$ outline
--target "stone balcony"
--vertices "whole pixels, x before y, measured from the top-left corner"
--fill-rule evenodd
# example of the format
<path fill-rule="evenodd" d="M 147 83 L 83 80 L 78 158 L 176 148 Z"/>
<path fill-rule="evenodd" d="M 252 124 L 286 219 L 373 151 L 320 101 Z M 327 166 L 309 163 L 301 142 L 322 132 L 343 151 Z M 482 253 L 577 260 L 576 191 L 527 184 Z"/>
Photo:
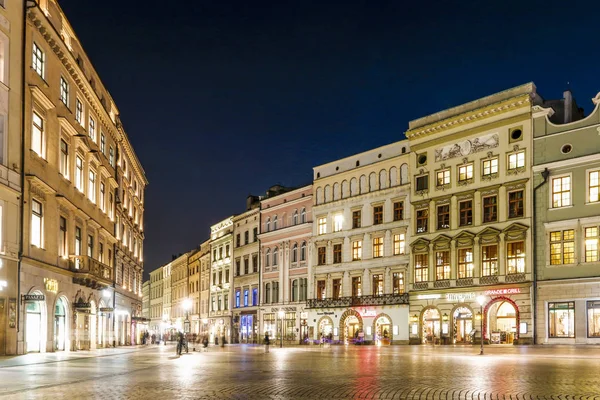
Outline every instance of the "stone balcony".
<path fill-rule="evenodd" d="M 73 278 L 73 282 L 81 285 L 95 289 L 103 289 L 113 284 L 113 268 L 99 261 L 87 256 L 75 255 L 71 255 L 69 258 L 69 269 L 76 274 Z"/>
<path fill-rule="evenodd" d="M 307 308 L 343 308 L 359 306 L 369 306 L 394 305 L 409 304 L 409 298 L 408 293 L 403 293 L 401 294 L 386 294 L 375 296 L 376 295 L 340 297 L 338 298 L 316 299 L 307 299 Z"/>

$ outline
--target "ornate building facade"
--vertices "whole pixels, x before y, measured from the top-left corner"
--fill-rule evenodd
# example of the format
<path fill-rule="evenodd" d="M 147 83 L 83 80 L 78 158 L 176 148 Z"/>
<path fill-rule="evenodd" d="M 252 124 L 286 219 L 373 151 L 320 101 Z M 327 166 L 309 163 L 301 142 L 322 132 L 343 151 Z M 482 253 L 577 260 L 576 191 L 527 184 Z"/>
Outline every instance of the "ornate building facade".
<path fill-rule="evenodd" d="M 149 313 L 150 323 L 150 333 L 158 336 L 162 335 L 164 326 L 163 319 L 163 297 L 164 293 L 163 280 L 163 268 L 160 267 L 150 272 L 150 309 Z"/>
<path fill-rule="evenodd" d="M 312 267 L 308 305 L 309 311 L 309 333 L 311 339 L 328 338 L 345 343 L 358 341 L 382 344 L 408 343 L 408 298 L 406 283 L 408 275 L 409 200 L 409 141 L 401 141 L 323 165 L 314 168 L 314 201 L 310 263 Z"/>
<path fill-rule="evenodd" d="M 220 343 L 224 340 L 231 344 L 232 324 L 231 302 L 232 290 L 232 281 L 231 279 L 233 235 L 233 217 L 229 217 L 218 223 L 212 226 L 211 231 L 210 253 L 211 255 L 210 306 L 208 322 L 209 328 L 210 342 L 215 344 Z"/>
<path fill-rule="evenodd" d="M 189 315 L 192 305 L 189 296 L 189 268 L 188 261 L 189 253 L 184 253 L 173 259 L 171 263 L 171 318 L 176 329 L 182 332 L 190 332 L 190 327 Z"/>

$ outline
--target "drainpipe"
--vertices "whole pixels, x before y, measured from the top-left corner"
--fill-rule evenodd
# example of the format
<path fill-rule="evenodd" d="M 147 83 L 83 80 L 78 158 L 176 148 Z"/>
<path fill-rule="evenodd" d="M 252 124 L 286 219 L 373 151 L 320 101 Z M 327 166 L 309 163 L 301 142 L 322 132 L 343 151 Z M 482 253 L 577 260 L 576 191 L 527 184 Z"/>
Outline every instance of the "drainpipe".
<path fill-rule="evenodd" d="M 550 173 L 550 172 L 546 167 L 541 173 L 542 179 L 544 180 L 534 187 L 533 194 L 533 213 L 532 211 L 533 227 L 532 237 L 533 245 L 533 291 L 532 295 L 533 305 L 533 343 L 537 345 L 537 314 L 536 310 L 537 292 L 537 245 L 536 241 L 537 237 L 536 230 L 537 232 L 536 214 L 537 194 L 537 190 L 547 183 Z"/>

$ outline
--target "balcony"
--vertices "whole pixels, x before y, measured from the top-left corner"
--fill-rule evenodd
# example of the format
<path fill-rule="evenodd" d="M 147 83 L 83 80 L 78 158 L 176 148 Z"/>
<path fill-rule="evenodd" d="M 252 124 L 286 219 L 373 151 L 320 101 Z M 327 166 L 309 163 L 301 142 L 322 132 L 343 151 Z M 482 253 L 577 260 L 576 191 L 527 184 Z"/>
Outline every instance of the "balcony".
<path fill-rule="evenodd" d="M 343 308 L 359 306 L 369 306 L 392 305 L 409 304 L 409 297 L 407 292 L 402 294 L 385 294 L 378 296 L 368 295 L 370 296 L 355 296 L 335 298 L 319 299 L 307 299 L 307 308 Z"/>
<path fill-rule="evenodd" d="M 95 289 L 102 289 L 112 284 L 113 280 L 113 272 L 112 268 L 88 256 L 81 256 L 71 255 L 69 258 L 69 269 L 74 272 L 73 282 L 81 285 Z"/>

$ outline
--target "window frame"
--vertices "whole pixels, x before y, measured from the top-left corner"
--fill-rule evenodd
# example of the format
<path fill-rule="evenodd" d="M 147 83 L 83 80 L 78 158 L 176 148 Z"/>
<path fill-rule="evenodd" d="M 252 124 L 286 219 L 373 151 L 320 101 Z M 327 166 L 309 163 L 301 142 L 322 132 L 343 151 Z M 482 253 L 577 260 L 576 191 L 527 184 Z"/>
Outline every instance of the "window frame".
<path fill-rule="evenodd" d="M 376 237 L 372 239 L 372 249 L 373 247 L 372 256 L 374 258 L 379 258 L 383 257 L 384 253 L 384 246 L 383 241 L 384 243 L 383 237 Z"/>
<path fill-rule="evenodd" d="M 427 172 L 426 174 L 422 174 L 417 176 L 415 176 L 415 191 L 418 192 L 427 192 L 429 189 L 429 175 Z M 420 185 L 420 183 L 424 183 L 424 185 Z"/>
<path fill-rule="evenodd" d="M 450 204 L 440 204 L 436 206 L 436 220 L 437 230 L 443 230 L 450 229 Z M 447 210 L 442 213 L 441 214 L 440 209 Z"/>
<path fill-rule="evenodd" d="M 457 279 L 464 279 L 473 278 L 474 276 L 475 263 L 474 262 L 474 251 L 473 247 L 458 247 L 456 252 L 457 256 Z M 470 251 L 471 259 L 469 262 L 468 257 L 462 257 L 461 253 L 465 252 L 465 256 Z"/>
<path fill-rule="evenodd" d="M 362 213 L 361 210 L 353 210 L 352 213 L 352 228 L 355 229 L 361 228 L 362 217 Z"/>
<path fill-rule="evenodd" d="M 572 339 L 576 338 L 576 334 L 575 311 L 575 301 L 557 301 L 555 302 L 548 302 L 547 306 L 548 318 L 547 322 L 548 324 L 548 339 Z M 566 310 L 570 316 L 569 320 L 572 324 L 572 333 L 568 334 L 567 336 L 563 335 L 557 335 L 556 332 L 556 316 L 554 319 L 554 325 L 552 322 L 553 320 L 552 315 L 555 314 L 559 310 Z M 567 304 L 567 308 L 562 308 L 555 306 L 558 304 Z M 554 336 L 551 331 L 555 332 Z"/>
<path fill-rule="evenodd" d="M 549 265 L 571 265 L 576 263 L 576 252 L 575 248 L 576 238 L 575 228 L 565 229 L 552 230 L 548 232 L 549 252 Z M 572 262 L 565 262 L 566 258 L 565 257 L 566 254 L 572 254 Z M 572 251 L 565 252 L 565 245 L 570 244 L 570 246 Z M 559 234 L 558 240 L 553 238 L 554 234 Z M 568 232 L 572 234 L 572 239 L 567 236 Z M 554 253 L 554 249 L 558 248 L 559 253 Z M 555 255 L 560 258 L 554 258 Z M 553 262 L 556 260 L 560 262 Z"/>
<path fill-rule="evenodd" d="M 44 81 L 45 77 L 45 52 L 34 40 L 32 48 L 32 68 Z M 38 51 L 36 54 L 36 49 Z M 41 57 L 37 56 L 41 55 Z"/>
<path fill-rule="evenodd" d="M 586 263 L 591 263 L 600 261 L 600 227 L 597 225 L 592 225 L 588 226 L 582 226 L 583 240 L 583 261 Z M 595 235 L 590 234 L 588 237 L 588 229 L 595 229 Z M 588 244 L 592 244 L 593 241 L 595 245 L 594 248 L 588 248 Z M 595 257 L 591 257 L 592 259 L 587 255 L 592 256 L 595 254 Z"/>
<path fill-rule="evenodd" d="M 59 171 L 65 179 L 69 179 L 69 145 L 65 139 L 60 138 L 59 145 L 60 149 L 59 150 Z M 64 143 L 64 148 L 62 147 Z"/>
<path fill-rule="evenodd" d="M 444 168 L 446 169 L 437 170 L 436 173 L 436 187 L 438 188 L 442 188 L 447 187 L 451 185 L 451 169 L 449 168 Z M 441 184 L 440 181 L 440 177 L 441 179 Z"/>
<path fill-rule="evenodd" d="M 401 201 L 397 201 L 393 203 L 393 221 L 400 221 L 404 220 L 404 202 L 402 199 Z"/>
<path fill-rule="evenodd" d="M 550 199 L 551 209 L 557 209 L 569 207 L 573 206 L 572 199 L 573 201 L 573 184 L 572 173 L 552 176 L 550 180 Z M 560 191 L 555 191 L 555 181 L 560 180 Z M 564 184 L 563 180 L 568 179 L 568 189 L 566 190 L 563 188 Z M 568 204 L 563 204 L 564 200 L 564 194 L 568 194 Z M 558 195 L 560 196 L 555 204 L 555 196 Z"/>
<path fill-rule="evenodd" d="M 334 243 L 333 246 L 333 264 L 338 264 L 342 263 L 342 243 Z"/>
<path fill-rule="evenodd" d="M 31 201 L 31 218 L 30 237 L 31 245 L 41 249 L 45 248 L 44 247 L 44 205 L 42 201 L 32 198 Z M 37 228 L 34 232 L 33 226 L 37 226 Z M 37 237 L 33 237 L 34 233 L 37 234 Z"/>
<path fill-rule="evenodd" d="M 471 181 L 474 177 L 474 164 L 473 162 L 469 162 L 469 163 L 458 165 L 457 172 L 457 181 L 462 183 Z M 464 173 L 465 177 L 462 177 L 463 174 L 462 169 L 465 169 Z"/>
<path fill-rule="evenodd" d="M 397 233 L 393 235 L 393 243 L 394 255 L 402 255 L 406 254 L 406 234 L 404 233 Z"/>
<path fill-rule="evenodd" d="M 319 246 L 317 249 L 317 265 L 321 266 L 322 265 L 326 265 L 326 250 L 327 250 L 326 246 Z"/>
<path fill-rule="evenodd" d="M 507 171 L 517 171 L 526 167 L 526 150 L 524 149 L 520 149 L 509 153 L 507 153 Z M 511 157 L 515 156 L 514 165 L 512 168 L 511 166 Z M 519 155 L 523 154 L 522 161 L 522 165 L 520 165 L 520 162 Z"/>
<path fill-rule="evenodd" d="M 514 190 L 507 192 L 507 202 L 508 212 L 507 214 L 509 219 L 521 218 L 525 218 L 525 189 L 523 188 Z M 516 214 L 513 214 L 513 205 L 518 204 L 520 203 L 520 213 Z M 521 193 L 521 197 L 516 200 L 510 197 L 519 193 Z"/>
<path fill-rule="evenodd" d="M 358 261 L 362 260 L 362 240 L 354 240 L 356 241 L 352 241 L 352 261 Z"/>
<path fill-rule="evenodd" d="M 68 108 L 69 108 L 70 102 L 70 85 L 67 79 L 62 75 L 61 74 L 59 87 L 60 89 L 60 99 L 63 104 Z"/>
<path fill-rule="evenodd" d="M 499 158 L 496 154 L 496 156 L 489 157 L 484 159 L 482 159 L 482 177 L 491 177 L 498 174 L 499 168 Z M 486 166 L 486 163 L 489 163 L 489 166 Z M 486 170 L 490 171 L 486 173 Z M 494 166 L 494 162 L 495 160 L 495 164 Z"/>
<path fill-rule="evenodd" d="M 586 170 L 586 203 L 593 204 L 600 202 L 600 168 L 594 168 Z M 591 191 L 594 187 L 596 191 L 596 200 L 591 201 Z M 592 186 L 592 179 L 591 174 L 595 174 L 593 173 L 597 174 L 596 181 L 596 185 Z"/>
<path fill-rule="evenodd" d="M 45 121 L 41 114 L 34 109 L 32 112 L 32 127 L 30 148 L 41 158 L 45 158 Z M 34 146 L 34 134 L 39 136 L 39 152 Z M 36 123 L 36 117 L 39 119 L 40 123 Z"/>
<path fill-rule="evenodd" d="M 80 125 L 84 125 L 82 124 L 83 114 L 83 105 L 78 96 L 76 99 L 75 119 Z"/>
<path fill-rule="evenodd" d="M 506 275 L 510 275 L 524 273 L 526 272 L 526 251 L 525 240 L 518 240 L 516 241 L 510 241 L 506 242 Z M 520 243 L 522 245 L 522 249 L 521 253 L 516 252 L 512 256 L 508 250 Z M 511 260 L 515 260 L 515 270 L 511 272 L 510 269 Z M 519 260 L 522 260 L 522 271 L 519 270 Z"/>
<path fill-rule="evenodd" d="M 413 255 L 414 265 L 414 283 L 429 282 L 429 276 L 428 263 L 429 253 L 416 253 Z"/>
<path fill-rule="evenodd" d="M 482 211 L 482 223 L 494 223 L 498 222 L 498 193 L 482 197 L 481 201 Z M 490 219 L 486 218 L 486 210 L 494 208 L 494 218 Z M 492 204 L 486 204 L 486 200 L 491 198 L 495 198 L 495 202 Z"/>
<path fill-rule="evenodd" d="M 459 218 L 459 227 L 469 226 L 473 226 L 473 199 L 466 199 L 458 202 Z M 468 203 L 471 205 L 467 208 L 467 207 L 463 208 L 463 204 L 465 204 Z M 468 219 L 468 222 L 465 221 Z"/>
<path fill-rule="evenodd" d="M 319 217 L 317 223 L 318 235 L 322 235 L 327 233 L 327 218 L 325 217 Z"/>
<path fill-rule="evenodd" d="M 415 222 L 416 234 L 428 233 L 429 223 L 428 225 L 429 219 L 429 207 L 425 207 L 427 208 L 422 208 L 415 210 Z M 425 213 L 424 215 L 420 213 Z"/>
<path fill-rule="evenodd" d="M 436 281 L 446 281 L 450 279 L 451 267 L 450 250 L 439 250 L 441 251 L 436 251 L 435 255 L 436 265 Z"/>
<path fill-rule="evenodd" d="M 491 243 L 489 244 L 481 245 L 481 277 L 494 276 L 499 276 L 499 243 Z M 485 250 L 487 248 L 491 248 L 495 246 L 495 257 L 490 256 L 486 258 L 487 254 Z M 486 273 L 487 270 L 490 273 Z"/>

